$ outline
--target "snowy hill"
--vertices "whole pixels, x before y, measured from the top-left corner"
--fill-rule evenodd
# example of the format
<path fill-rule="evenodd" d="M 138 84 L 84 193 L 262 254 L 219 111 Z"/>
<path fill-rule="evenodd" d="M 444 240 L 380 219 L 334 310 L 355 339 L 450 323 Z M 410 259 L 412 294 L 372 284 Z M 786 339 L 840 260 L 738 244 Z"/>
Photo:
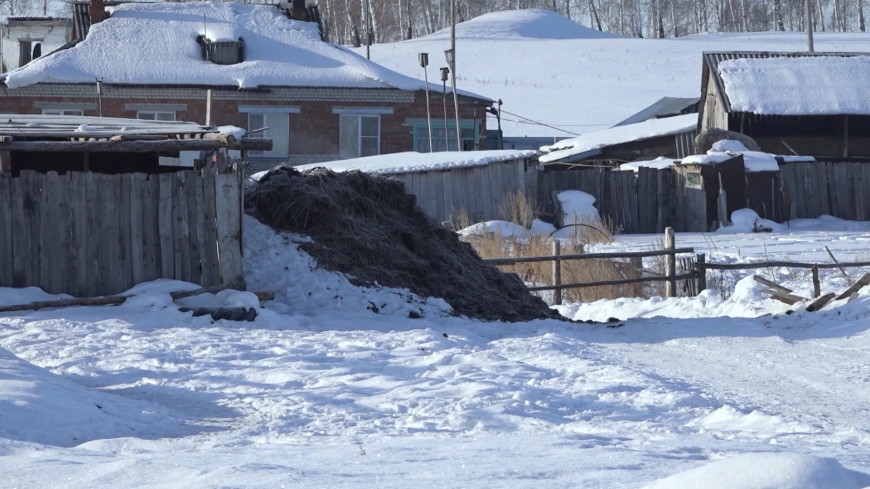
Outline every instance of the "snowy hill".
<path fill-rule="evenodd" d="M 695 97 L 700 96 L 701 52 L 735 50 L 806 51 L 806 35 L 794 32 L 774 32 L 700 35 L 673 39 L 640 39 L 606 35 L 571 22 L 559 14 L 542 10 L 522 10 L 492 13 L 457 25 L 457 87 L 495 99 L 503 99 L 502 125 L 506 136 L 570 136 L 609 127 L 664 97 Z M 441 31 L 428 36 L 397 43 L 371 46 L 371 59 L 391 69 L 422 80 L 424 75 L 417 62 L 417 52 L 430 52 L 429 78 L 433 81 L 439 66 L 446 66 L 442 53 L 449 48 L 449 32 Z M 815 33 L 815 51 L 870 52 L 870 33 Z M 496 128 L 496 120 L 490 115 L 489 128 Z M 560 128 L 554 129 L 531 121 L 536 121 Z M 356 51 L 364 55 L 365 47 Z"/>

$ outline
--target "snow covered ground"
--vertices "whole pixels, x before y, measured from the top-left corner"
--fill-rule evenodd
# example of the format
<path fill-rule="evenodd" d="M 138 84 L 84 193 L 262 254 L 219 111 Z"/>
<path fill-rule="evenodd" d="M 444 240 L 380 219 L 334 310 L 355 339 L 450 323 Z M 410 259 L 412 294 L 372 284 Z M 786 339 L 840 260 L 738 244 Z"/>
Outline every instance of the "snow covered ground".
<path fill-rule="evenodd" d="M 695 298 L 614 300 L 560 306 L 562 314 L 578 320 L 616 321 L 599 323 L 544 321 L 517 324 L 487 323 L 450 316 L 443 301 L 417 298 L 402 290 L 356 288 L 340 275 L 320 270 L 295 245 L 299 237 L 277 234 L 246 217 L 245 266 L 249 289 L 276 291 L 276 299 L 260 306 L 250 292 L 226 292 L 186 299 L 183 305 L 254 306 L 259 314 L 254 322 L 215 321 L 180 311 L 168 292 L 196 287 L 182 282 L 161 281 L 137 285 L 124 305 L 0 313 L 0 470 L 2 487 L 211 489 L 224 488 L 601 488 L 856 489 L 870 485 L 870 290 L 863 290 L 855 300 L 833 302 L 817 313 L 795 312 L 765 297 L 746 273 L 710 274 L 711 290 Z M 506 14 L 510 20 L 459 31 L 460 84 L 471 91 L 505 99 L 505 109 L 580 131 L 608 126 L 663 96 L 693 96 L 699 92 L 700 52 L 717 49 L 802 50 L 802 33 L 764 33 L 698 36 L 676 40 L 602 39 L 572 25 Z M 748 233 L 752 218 L 742 215 L 733 227 L 711 234 L 677 234 L 677 246 L 692 246 L 712 261 L 739 262 L 778 259 L 830 262 L 826 246 L 841 261 L 870 260 L 870 224 L 824 218 L 789 223 L 768 233 Z M 444 33 L 418 40 L 372 47 L 373 59 L 421 78 L 415 53 L 446 49 Z M 817 49 L 867 51 L 869 38 L 866 34 L 816 35 Z M 805 272 L 776 268 L 762 273 L 804 295 L 810 287 Z M 37 289 L 0 289 L 0 306 L 52 298 Z M 600 249 L 652 249 L 659 236 L 625 236 Z M 841 291 L 848 285 L 837 270 L 822 272 L 822 291 Z M 540 134 L 540 127 L 508 121 L 508 135 Z M 850 270 L 853 279 L 869 270 Z"/>
<path fill-rule="evenodd" d="M 260 313 L 254 322 L 217 321 L 180 312 L 167 293 L 194 285 L 162 280 L 137 286 L 125 304 L 114 307 L 80 307 L 0 314 L 0 465 L 5 487 L 115 488 L 443 487 L 590 487 L 856 488 L 870 486 L 870 361 L 870 289 L 851 302 L 835 302 L 820 312 L 785 314 L 786 306 L 763 297 L 750 280 L 739 281 L 728 299 L 709 291 L 696 298 L 606 301 L 562 306 L 562 313 L 580 320 L 618 318 L 618 322 L 596 324 L 541 321 L 519 324 L 487 323 L 448 316 L 443 301 L 423 301 L 398 290 L 357 289 L 339 275 L 313 268 L 310 259 L 295 248 L 298 237 L 277 234 L 250 218 L 245 218 L 246 268 L 250 290 L 275 290 L 277 297 L 260 308 L 250 292 L 228 292 L 185 300 L 187 305 L 253 305 Z M 717 259 L 748 260 L 781 242 L 796 255 L 828 246 L 845 261 L 848 249 L 860 256 L 863 241 L 870 238 L 870 224 L 825 220 L 805 223 L 802 231 L 762 234 L 677 235 L 679 245 L 705 245 Z M 37 289 L 0 289 L 0 305 L 47 299 Z M 654 236 L 622 238 L 613 248 L 641 248 L 652 245 Z M 840 290 L 844 285 L 837 275 L 825 275 L 823 289 Z M 424 319 L 408 319 L 410 309 L 422 311 Z M 832 226 L 853 228 L 835 233 Z"/>

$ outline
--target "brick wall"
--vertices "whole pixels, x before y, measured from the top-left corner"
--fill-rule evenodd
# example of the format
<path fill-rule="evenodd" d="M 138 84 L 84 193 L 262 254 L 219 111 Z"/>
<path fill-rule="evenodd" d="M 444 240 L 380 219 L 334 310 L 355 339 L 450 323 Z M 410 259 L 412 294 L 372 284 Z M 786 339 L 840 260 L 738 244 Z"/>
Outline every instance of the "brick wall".
<path fill-rule="evenodd" d="M 426 121 L 426 104 L 424 92 L 411 92 L 389 89 L 278 87 L 260 90 L 214 89 L 212 96 L 212 123 L 218 125 L 232 125 L 247 128 L 247 113 L 239 113 L 239 106 L 286 106 L 298 108 L 299 112 L 290 114 L 290 162 L 297 164 L 338 158 L 339 128 L 340 115 L 332 112 L 337 108 L 391 108 L 393 113 L 381 115 L 381 133 L 380 150 L 382 154 L 413 150 L 413 123 Z M 204 123 L 206 115 L 206 89 L 201 87 L 185 87 L 119 86 L 103 85 L 101 103 L 103 116 L 136 118 L 137 107 L 167 105 L 175 107 L 176 119 Z M 84 84 L 39 84 L 19 89 L 10 89 L 0 86 L 0 113 L 39 113 L 46 104 L 82 105 L 87 116 L 98 116 L 96 86 Z M 477 121 L 480 148 L 485 149 L 486 114 L 483 102 L 474 103 L 474 99 L 462 97 L 460 101 L 460 119 Z M 430 106 L 433 121 L 444 121 L 442 93 L 432 92 Z M 447 117 L 450 122 L 454 120 L 453 99 L 448 92 Z"/>

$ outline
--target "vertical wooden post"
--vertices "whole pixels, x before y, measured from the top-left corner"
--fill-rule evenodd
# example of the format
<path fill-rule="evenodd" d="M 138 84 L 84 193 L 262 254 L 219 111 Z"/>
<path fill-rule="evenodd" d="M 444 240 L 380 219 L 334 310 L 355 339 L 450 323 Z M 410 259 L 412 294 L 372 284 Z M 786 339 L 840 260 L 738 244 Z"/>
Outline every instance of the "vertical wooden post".
<path fill-rule="evenodd" d="M 704 253 L 701 253 L 696 255 L 696 264 L 698 276 L 697 279 L 698 283 L 697 292 L 699 293 L 707 289 L 706 276 L 706 257 Z"/>
<path fill-rule="evenodd" d="M 817 299 L 820 295 L 820 287 L 819 272 L 818 265 L 814 264 L 812 268 L 813 293 L 813 297 Z"/>
<path fill-rule="evenodd" d="M 676 256 L 673 251 L 675 248 L 675 237 L 673 227 L 667 227 L 665 230 L 665 250 L 671 250 L 671 253 L 665 255 L 666 276 L 668 280 L 666 283 L 666 297 L 676 297 L 676 281 L 674 278 L 676 274 Z"/>
<path fill-rule="evenodd" d="M 556 289 L 554 289 L 553 300 L 554 305 L 562 305 L 562 300 L 561 277 L 560 242 L 558 239 L 553 239 L 553 283 Z"/>
<path fill-rule="evenodd" d="M 0 175 L 11 176 L 12 171 L 11 152 L 5 151 L 0 151 Z"/>

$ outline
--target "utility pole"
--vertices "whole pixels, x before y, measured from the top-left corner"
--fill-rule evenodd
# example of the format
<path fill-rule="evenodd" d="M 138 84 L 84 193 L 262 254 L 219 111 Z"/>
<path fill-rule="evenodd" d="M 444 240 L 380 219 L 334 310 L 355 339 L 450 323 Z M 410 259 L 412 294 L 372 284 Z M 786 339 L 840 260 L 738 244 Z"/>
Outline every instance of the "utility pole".
<path fill-rule="evenodd" d="M 450 53 L 448 61 L 450 65 L 451 73 L 451 85 L 453 92 L 456 124 L 457 142 L 457 151 L 461 151 L 461 137 L 459 117 L 458 98 L 456 91 L 456 67 L 455 58 L 456 54 L 455 45 L 455 0 L 450 0 L 451 43 Z"/>
<path fill-rule="evenodd" d="M 807 36 L 808 52 L 814 52 L 813 37 L 813 27 L 811 5 L 810 6 L 811 0 L 805 0 L 805 22 L 806 26 Z"/>

